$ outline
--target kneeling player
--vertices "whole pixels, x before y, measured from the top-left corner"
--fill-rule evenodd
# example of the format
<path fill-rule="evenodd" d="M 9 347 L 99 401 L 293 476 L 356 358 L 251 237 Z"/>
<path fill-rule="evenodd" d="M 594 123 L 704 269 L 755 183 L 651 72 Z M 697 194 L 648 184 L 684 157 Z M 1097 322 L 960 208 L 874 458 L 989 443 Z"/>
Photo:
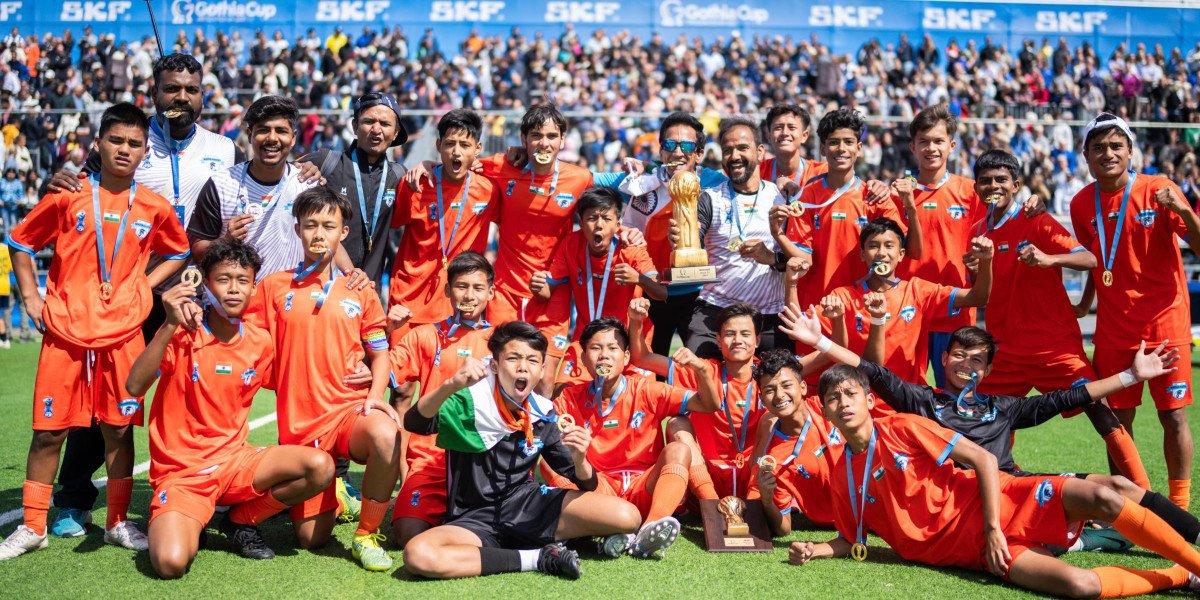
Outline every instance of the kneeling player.
<path fill-rule="evenodd" d="M 840 536 L 826 543 L 794 542 L 789 551 L 791 561 L 801 565 L 815 558 L 853 556 L 861 561 L 867 557 L 866 533 L 873 530 L 904 559 L 936 566 L 952 566 L 987 571 L 1032 591 L 1083 598 L 1130 596 L 1186 586 L 1200 568 L 1200 554 L 1153 513 L 1109 489 L 1085 480 L 1062 476 L 1013 477 L 998 470 L 996 458 L 985 449 L 921 416 L 900 414 L 873 420 L 870 410 L 875 401 L 866 375 L 857 368 L 839 364 L 822 375 L 819 388 L 824 413 L 845 438 L 846 452 L 832 465 L 831 476 L 835 520 Z M 1158 570 L 1136 570 L 1123 567 L 1078 568 L 1051 556 L 1045 545 L 1067 546 L 1085 520 L 1105 520 L 1135 543 L 1181 565 Z M 828 348 L 830 343 L 824 338 L 819 345 Z M 973 469 L 957 469 L 956 463 Z"/>
<path fill-rule="evenodd" d="M 596 490 L 598 475 L 586 459 L 592 438 L 585 427 L 574 427 L 561 433 L 551 401 L 533 392 L 543 373 L 547 340 L 535 326 L 515 320 L 494 328 L 488 346 L 494 358 L 487 364 L 471 358 L 450 380 L 424 394 L 405 415 L 405 429 L 418 434 L 437 434 L 437 444 L 447 451 L 448 490 L 446 523 L 415 536 L 406 546 L 404 556 L 406 570 L 430 578 L 459 578 L 507 572 L 536 570 L 574 579 L 582 575 L 577 554 L 558 543 L 561 539 L 637 532 L 641 522 L 636 506 L 612 496 L 537 485 L 531 472 L 540 457 L 582 490 Z"/>
<path fill-rule="evenodd" d="M 200 535 L 218 505 L 233 505 L 221 524 L 244 557 L 259 559 L 274 558 L 256 526 L 263 520 L 326 489 L 333 478 L 333 462 L 328 454 L 314 448 L 296 446 L 254 447 L 247 442 L 247 417 L 258 389 L 273 386 L 274 345 L 268 332 L 254 325 L 239 322 L 251 294 L 261 260 L 253 248 L 241 241 L 231 239 L 215 241 L 203 260 L 204 284 L 210 308 L 205 314 L 193 300 L 196 290 L 183 283 L 164 294 L 167 320 L 135 362 L 125 385 L 131 395 L 143 395 L 161 372 L 149 420 L 152 496 L 150 510 L 149 540 L 151 565 L 162 578 L 182 577 L 196 554 Z"/>

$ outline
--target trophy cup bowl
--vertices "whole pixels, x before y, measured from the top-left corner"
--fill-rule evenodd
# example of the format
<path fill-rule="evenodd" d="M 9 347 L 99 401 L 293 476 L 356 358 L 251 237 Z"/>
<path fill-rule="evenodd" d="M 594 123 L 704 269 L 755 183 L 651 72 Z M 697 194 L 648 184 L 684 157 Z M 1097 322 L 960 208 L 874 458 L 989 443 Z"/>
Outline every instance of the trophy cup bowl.
<path fill-rule="evenodd" d="M 679 239 L 671 255 L 671 268 L 668 273 L 668 285 L 693 285 L 717 282 L 716 269 L 708 264 L 707 252 L 700 246 L 697 206 L 701 190 L 699 177 L 692 170 L 680 170 L 675 173 L 668 182 L 667 190 L 672 202 L 672 216 L 680 232 Z"/>

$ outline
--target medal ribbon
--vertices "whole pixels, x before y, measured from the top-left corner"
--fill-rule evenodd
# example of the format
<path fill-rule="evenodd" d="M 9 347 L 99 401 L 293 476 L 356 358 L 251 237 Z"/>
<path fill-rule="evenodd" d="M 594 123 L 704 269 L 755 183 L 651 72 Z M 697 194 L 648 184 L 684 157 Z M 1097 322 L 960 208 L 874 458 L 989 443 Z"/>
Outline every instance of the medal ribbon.
<path fill-rule="evenodd" d="M 162 127 L 159 122 L 160 118 L 166 121 L 160 112 L 151 122 L 151 129 L 158 132 L 164 139 L 170 161 L 173 190 L 172 205 L 178 205 L 180 197 L 179 168 L 179 160 L 178 153 L 187 147 L 194 138 L 196 129 L 193 125 L 191 134 L 176 143 L 171 136 L 169 122 L 167 127 Z"/>
<path fill-rule="evenodd" d="M 973 392 L 976 388 L 979 377 L 978 372 L 973 372 L 970 380 L 960 391 L 956 398 L 956 411 L 962 416 L 966 416 L 974 412 L 969 410 L 965 403 L 965 399 L 968 392 Z"/>
<path fill-rule="evenodd" d="M 935 191 L 941 188 L 950 178 L 950 174 L 948 170 L 934 186 L 927 186 L 919 182 L 914 180 L 914 187 L 922 191 Z"/>
<path fill-rule="evenodd" d="M 806 170 L 806 160 L 801 156 L 799 167 L 793 178 L 789 177 L 790 180 L 796 183 L 800 186 L 802 192 L 804 188 L 804 183 L 801 178 Z M 777 156 L 775 160 L 772 164 L 771 181 L 774 184 L 778 178 L 778 167 L 779 159 Z"/>
<path fill-rule="evenodd" d="M 722 386 L 722 408 L 727 419 L 732 437 L 738 454 L 742 453 L 746 447 L 748 423 L 751 410 L 750 399 L 754 392 L 755 385 L 752 381 L 748 384 L 744 398 L 746 405 L 743 412 L 740 438 L 734 425 L 731 410 L 728 403 L 729 387 L 726 367 L 722 366 L 721 376 Z"/>
<path fill-rule="evenodd" d="M 444 326 L 449 329 L 446 333 L 441 334 L 441 328 L 437 329 L 442 336 L 447 344 L 453 336 L 462 324 L 473 329 L 484 329 L 489 328 L 492 326 L 484 317 L 477 321 L 473 321 L 462 318 L 461 312 L 456 309 L 453 315 L 444 322 Z M 435 351 L 434 366 L 440 365 L 440 358 L 443 344 L 439 344 Z"/>
<path fill-rule="evenodd" d="M 801 202 L 799 204 L 806 209 L 818 209 L 832 204 L 847 192 L 857 188 L 863 183 L 858 176 L 854 176 L 851 180 L 846 183 L 835 192 L 834 195 L 824 202 L 819 204 L 812 204 Z M 827 174 L 821 174 L 821 184 L 828 189 L 827 180 Z M 801 194 L 798 194 L 788 199 L 790 203 L 797 201 Z"/>
<path fill-rule="evenodd" d="M 137 187 L 137 182 L 132 182 L 129 191 L 127 206 L 119 222 L 119 228 L 111 256 L 111 260 L 106 261 L 103 228 L 103 217 L 99 199 L 100 179 L 99 174 L 89 177 L 89 181 L 92 187 L 92 200 L 96 242 L 101 280 L 105 283 L 110 282 L 113 268 L 125 235 L 127 222 L 134 200 Z"/>
<path fill-rule="evenodd" d="M 1013 199 L 1010 206 L 995 225 L 990 225 L 993 215 L 994 209 L 994 205 L 989 205 L 988 214 L 983 222 L 981 230 L 977 230 L 977 235 L 982 235 L 998 229 L 1004 225 L 1018 214 L 1022 208 L 1022 204 Z"/>
<path fill-rule="evenodd" d="M 513 419 L 519 427 L 523 428 L 527 448 L 534 449 L 532 426 L 533 416 L 549 423 L 557 422 L 557 417 L 551 417 L 547 414 L 542 413 L 535 407 L 536 403 L 527 399 L 523 404 L 519 403 L 505 392 L 500 385 L 497 376 L 496 385 L 496 390 L 505 402 L 524 414 L 520 420 Z"/>
<path fill-rule="evenodd" d="M 604 400 L 602 396 L 605 380 L 602 378 L 589 384 L 589 391 L 592 395 L 592 399 L 590 403 L 598 406 L 598 413 L 601 418 L 607 417 L 612 411 L 619 399 L 626 389 L 627 383 L 625 376 L 621 375 L 619 379 L 611 400 L 606 411 Z"/>
<path fill-rule="evenodd" d="M 332 286 L 338 275 L 338 269 L 333 264 L 331 259 L 330 266 L 330 275 L 329 279 L 323 287 L 317 299 L 315 311 L 320 311 L 332 288 Z M 293 281 L 301 281 L 314 272 L 321 263 L 322 259 L 318 259 L 306 267 L 302 261 L 293 274 Z M 330 253 L 327 250 L 326 254 Z"/>
<path fill-rule="evenodd" d="M 536 175 L 533 169 L 534 162 L 531 156 L 529 161 L 525 168 L 530 174 L 530 179 L 529 190 L 536 195 L 543 195 L 551 198 L 556 190 L 559 177 L 559 165 L 557 157 L 554 162 L 553 173 L 550 187 L 548 191 L 543 192 L 542 188 L 534 185 Z"/>
<path fill-rule="evenodd" d="M 877 430 L 873 428 L 867 451 L 863 473 L 863 478 L 860 491 L 856 497 L 856 485 L 852 465 L 853 452 L 849 452 L 845 459 L 850 503 L 857 529 L 855 542 L 865 544 L 866 538 L 863 532 L 863 524 L 865 520 L 865 508 L 867 501 L 867 492 L 871 474 L 871 468 L 876 447 L 877 437 Z"/>
<path fill-rule="evenodd" d="M 357 194 L 364 225 L 369 252 L 372 244 L 379 216 L 381 212 L 382 199 L 386 190 L 389 167 L 387 159 L 385 155 L 383 159 L 382 174 L 378 188 L 373 213 L 370 220 L 370 224 L 367 223 L 367 211 L 361 173 L 358 162 L 356 148 L 351 154 L 354 172 Z M 440 180 L 439 182 L 439 198 L 440 196 Z"/>
<path fill-rule="evenodd" d="M 467 210 L 467 202 L 472 174 L 469 171 L 463 185 L 460 204 L 449 239 L 446 237 L 444 224 L 445 212 L 443 204 L 442 175 L 443 166 L 439 166 L 434 169 L 436 184 L 438 229 L 439 235 L 439 244 L 441 251 L 444 265 L 447 260 L 449 252 L 453 244 L 453 241 L 457 234 L 463 213 Z"/>
<path fill-rule="evenodd" d="M 591 257 L 589 252 L 586 258 L 587 295 L 589 315 L 589 320 L 596 320 L 602 315 L 614 254 L 618 244 L 618 238 L 614 235 L 610 243 L 604 268 L 603 277 L 598 296 L 593 297 L 593 274 Z"/>
<path fill-rule="evenodd" d="M 1129 171 L 1118 214 L 1111 247 L 1106 246 L 1105 217 L 1102 211 L 1099 182 L 1094 183 L 1096 218 L 1097 229 L 1099 238 L 1102 263 L 1106 271 L 1111 271 L 1113 266 L 1121 233 L 1124 225 L 1126 212 L 1132 189 L 1137 175 L 1136 171 Z"/>
<path fill-rule="evenodd" d="M 804 442 L 813 423 L 812 416 L 813 415 L 809 414 L 795 443 L 789 459 L 782 464 L 786 464 L 796 461 L 802 449 Z M 778 423 L 774 428 L 778 435 L 787 439 L 779 429 Z"/>
<path fill-rule="evenodd" d="M 730 186 L 732 196 L 730 200 L 731 204 L 729 217 L 727 220 L 732 223 L 737 230 L 737 238 L 744 241 L 743 232 L 743 226 L 740 218 L 741 208 L 738 199 L 739 194 Z M 760 193 L 765 186 L 760 182 L 760 187 L 755 194 L 752 209 L 756 211 L 757 207 L 757 203 Z"/>

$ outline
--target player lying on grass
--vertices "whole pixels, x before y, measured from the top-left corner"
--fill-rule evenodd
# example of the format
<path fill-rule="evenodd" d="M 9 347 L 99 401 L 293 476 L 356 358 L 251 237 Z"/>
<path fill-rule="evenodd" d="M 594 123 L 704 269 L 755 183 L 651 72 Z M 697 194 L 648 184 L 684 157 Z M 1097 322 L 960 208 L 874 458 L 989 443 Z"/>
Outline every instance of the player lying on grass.
<path fill-rule="evenodd" d="M 836 525 L 840 535 L 826 543 L 794 542 L 789 549 L 789 560 L 802 565 L 814 559 L 851 556 L 859 560 L 867 559 L 867 534 L 874 531 L 904 559 L 934 566 L 950 566 L 987 571 L 1010 582 L 1036 592 L 1080 598 L 1109 598 L 1142 594 L 1194 584 L 1194 572 L 1200 571 L 1200 554 L 1156 515 L 1108 488 L 1089 481 L 1066 476 L 1015 477 L 998 471 L 995 455 L 958 434 L 918 415 L 900 414 L 874 419 L 870 412 L 875 399 L 864 371 L 848 365 L 837 365 L 822 375 L 819 386 L 823 412 L 844 438 L 847 450 L 831 465 L 830 485 Z M 1113 565 L 1083 570 L 1051 556 L 1046 545 L 1067 546 L 1085 520 L 1106 520 L 1130 540 L 1178 564 L 1169 568 L 1142 571 Z M 1121 382 L 1107 380 L 1090 384 L 1119 389 Z M 828 349 L 832 342 L 821 339 L 812 341 Z"/>
<path fill-rule="evenodd" d="M 451 315 L 436 323 L 419 325 L 409 331 L 390 351 L 394 383 L 401 389 L 418 384 L 423 393 L 449 379 L 470 359 L 480 360 L 489 355 L 487 344 L 492 325 L 485 319 L 487 307 L 494 295 L 492 265 L 480 254 L 468 250 L 449 261 L 443 294 L 448 298 L 447 305 L 453 307 Z M 443 522 L 446 514 L 446 466 L 445 451 L 437 446 L 433 436 L 402 431 L 407 468 L 392 514 L 392 530 L 396 544 L 401 548 L 415 535 Z M 405 320 L 405 307 L 396 305 L 389 309 L 389 329 Z M 401 391 L 394 406 L 401 415 L 411 407 L 411 400 Z"/>
<path fill-rule="evenodd" d="M 335 458 L 348 458 L 366 466 L 362 482 L 363 501 L 358 525 L 352 541 L 352 554 L 367 570 L 380 571 L 390 568 L 392 560 L 378 543 L 384 537 L 376 532 L 385 515 L 397 479 L 401 452 L 399 418 L 384 398 L 390 374 L 384 313 L 374 289 L 349 289 L 336 281 L 344 275 L 332 261 L 348 231 L 346 224 L 352 213 L 348 199 L 320 186 L 301 193 L 295 200 L 293 212 L 305 259 L 295 270 L 275 273 L 263 279 L 251 301 L 248 317 L 268 329 L 274 340 L 280 443 L 320 448 Z M 338 504 L 333 484 L 322 493 L 290 508 L 299 546 L 311 549 L 324 544 L 332 533 Z M 373 377 L 367 393 L 347 383 L 343 376 L 348 357 L 363 356 L 364 350 Z"/>
<path fill-rule="evenodd" d="M 718 394 L 715 385 L 700 385 L 700 394 L 658 382 L 649 377 L 625 374 L 629 359 L 629 334 L 621 322 L 610 316 L 588 323 L 581 335 L 582 365 L 591 380 L 568 387 L 554 404 L 561 419 L 571 418 L 562 428 L 564 432 L 583 427 L 592 435 L 586 459 L 598 475 L 597 491 L 626 499 L 638 507 L 644 522 L 637 535 L 621 534 L 608 537 L 601 549 L 612 557 L 628 552 L 637 557 L 648 557 L 670 545 L 678 535 L 680 524 L 671 515 L 683 501 L 687 491 L 691 452 L 687 444 L 676 441 L 665 443 L 661 423 L 670 417 L 717 410 Z M 688 367 L 702 371 L 697 378 L 705 382 L 712 382 L 707 376 L 708 364 L 697 360 Z M 551 473 L 548 479 L 552 485 L 563 487 L 570 484 L 566 479 Z"/>
<path fill-rule="evenodd" d="M 975 327 L 963 327 L 953 333 L 942 361 L 947 373 L 947 389 L 937 389 L 905 382 L 885 368 L 865 360 L 832 342 L 824 349 L 832 359 L 860 369 L 879 398 L 885 399 L 897 412 L 921 415 L 957 432 L 993 455 L 999 470 L 1012 475 L 1034 477 L 1042 475 L 1022 472 L 1015 464 L 1012 455 L 1011 437 L 1014 430 L 1036 426 L 1065 411 L 1079 408 L 1133 384 L 1173 372 L 1178 358 L 1174 350 L 1166 350 L 1165 344 L 1148 353 L 1143 347 L 1127 370 L 1119 374 L 1081 386 L 1040 396 L 1016 397 L 975 393 L 976 384 L 989 374 L 996 346 L 989 333 Z M 1138 487 L 1124 477 L 1099 474 L 1076 474 L 1075 478 L 1103 487 L 1141 505 L 1159 517 L 1190 543 L 1200 543 L 1200 521 L 1161 495 Z M 789 306 L 783 315 L 789 335 L 804 343 L 821 341 L 815 320 Z"/>
<path fill-rule="evenodd" d="M 509 572 L 536 570 L 576 580 L 581 574 L 578 555 L 557 542 L 575 538 L 637 532 L 642 520 L 635 506 L 617 497 L 596 493 L 598 474 L 586 460 L 592 437 L 585 427 L 573 427 L 562 433 L 551 401 L 532 391 L 541 379 L 547 341 L 535 326 L 521 321 L 512 321 L 493 329 L 488 345 L 493 357 L 487 364 L 472 357 L 451 379 L 424 393 L 405 416 L 405 428 L 414 434 L 437 435 L 437 445 L 446 450 L 448 482 L 446 523 L 414 536 L 405 547 L 404 560 L 408 572 L 431 578 L 458 578 Z M 540 457 L 584 492 L 538 485 L 531 474 Z"/>
<path fill-rule="evenodd" d="M 197 552 L 200 538 L 217 505 L 232 506 L 220 525 L 245 558 L 272 559 L 275 553 L 265 544 L 257 525 L 278 512 L 322 492 L 332 482 L 334 465 L 329 455 L 316 448 L 297 446 L 256 447 L 248 443 L 248 416 L 255 394 L 262 388 L 274 388 L 274 345 L 268 332 L 240 319 L 254 289 L 255 273 L 262 263 L 256 251 L 245 242 L 226 238 L 213 243 L 201 265 L 204 275 L 202 289 L 209 307 L 205 312 L 196 301 L 197 289 L 185 282 L 164 293 L 166 320 L 133 365 L 124 385 L 131 395 L 143 395 L 161 374 L 149 417 L 151 502 L 150 507 L 149 545 L 151 566 L 164 579 L 184 576 Z"/>

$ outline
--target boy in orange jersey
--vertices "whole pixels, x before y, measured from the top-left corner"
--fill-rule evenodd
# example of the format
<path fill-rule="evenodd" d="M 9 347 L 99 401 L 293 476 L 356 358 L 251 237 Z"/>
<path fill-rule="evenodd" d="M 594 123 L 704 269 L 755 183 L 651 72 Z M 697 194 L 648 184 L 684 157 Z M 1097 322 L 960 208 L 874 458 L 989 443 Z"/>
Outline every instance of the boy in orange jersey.
<path fill-rule="evenodd" d="M 789 198 L 799 195 L 812 179 L 827 172 L 829 166 L 824 162 L 806 159 L 802 155 L 805 146 L 811 134 L 811 117 L 807 110 L 796 104 L 778 104 L 771 107 L 763 122 L 763 128 L 774 156 L 760 163 L 759 169 L 762 179 L 776 184 L 782 194 Z"/>
<path fill-rule="evenodd" d="M 791 512 L 796 507 L 812 523 L 824 526 L 833 524 L 833 515 L 829 498 L 828 478 L 831 461 L 842 449 L 841 440 L 821 414 L 819 399 L 808 396 L 802 366 L 790 351 L 776 349 L 764 353 L 754 369 L 753 376 L 759 388 L 762 403 L 773 417 L 760 420 L 758 435 L 759 443 L 764 450 L 756 465 L 757 471 L 750 493 L 751 497 L 762 495 L 764 512 L 775 536 L 786 536 L 792 531 Z"/>
<path fill-rule="evenodd" d="M 358 528 L 352 542 L 352 554 L 367 570 L 381 571 L 391 567 L 391 560 L 379 544 L 382 535 L 375 533 L 383 519 L 397 479 L 401 452 L 398 415 L 384 399 L 390 372 L 384 314 L 373 289 L 350 289 L 334 283 L 342 275 L 331 260 L 347 234 L 352 209 L 347 199 L 323 187 L 306 190 L 296 198 L 293 210 L 306 261 L 294 270 L 268 275 L 252 298 L 248 314 L 261 319 L 274 338 L 280 443 L 317 447 L 337 458 L 348 458 L 367 465 L 362 482 L 363 499 Z M 333 529 L 337 504 L 335 487 L 331 484 L 324 492 L 290 509 L 300 547 L 311 548 L 325 544 Z M 346 356 L 361 355 L 364 350 L 372 375 L 370 389 L 365 394 L 343 380 Z"/>
<path fill-rule="evenodd" d="M 819 387 L 823 412 L 844 438 L 846 451 L 831 464 L 830 487 L 838 536 L 826 543 L 794 542 L 788 551 L 791 563 L 803 565 L 814 559 L 851 556 L 859 560 L 867 559 L 867 534 L 874 531 L 905 560 L 936 566 L 950 566 L 985 571 L 1034 592 L 1082 598 L 1122 597 L 1187 586 L 1200 568 L 1200 554 L 1153 513 L 1109 489 L 1089 481 L 1067 476 L 1014 477 L 998 471 L 994 455 L 959 434 L 920 416 L 901 414 L 875 419 L 870 414 L 875 399 L 864 372 L 851 366 L 838 365 L 823 373 Z M 1158 570 L 1138 570 L 1121 567 L 1078 568 L 1051 556 L 1046 545 L 1068 546 L 1085 520 L 1105 520 L 1133 542 L 1181 565 Z M 1122 388 L 1123 383 L 1116 377 L 1088 384 L 1100 396 Z M 833 345 L 827 338 L 816 343 L 828 350 Z"/>
<path fill-rule="evenodd" d="M 143 398 L 129 396 L 121 384 L 144 344 L 139 328 L 151 309 L 151 290 L 176 272 L 189 254 L 186 236 L 168 201 L 133 181 L 133 175 L 146 153 L 149 122 L 142 110 L 122 102 L 104 111 L 95 145 L 101 159 L 101 169 L 80 192 L 59 192 L 46 196 L 23 221 L 12 230 L 6 243 L 17 251 L 12 259 L 25 310 L 44 334 L 34 391 L 33 432 L 22 496 L 24 523 L 0 544 L 0 561 L 47 546 L 46 519 L 61 447 L 71 429 L 99 422 L 103 433 L 108 477 L 106 542 L 137 550 L 147 549 L 147 538 L 126 518 L 133 482 L 134 447 L 132 426 L 143 424 Z M 39 294 L 33 260 L 37 251 L 52 243 L 55 247 L 44 301 Z M 146 268 L 151 251 L 166 260 L 147 274 Z"/>
<path fill-rule="evenodd" d="M 1098 376 L 1105 377 L 1123 369 L 1142 340 L 1153 346 L 1165 342 L 1179 352 L 1184 362 L 1178 372 L 1148 382 L 1164 432 L 1164 446 L 1170 499 L 1186 510 L 1190 503 L 1193 444 L 1185 410 L 1192 402 L 1190 356 L 1190 305 L 1177 237 L 1186 235 L 1193 248 L 1200 247 L 1200 219 L 1177 186 L 1165 177 L 1129 172 L 1134 137 L 1125 120 L 1105 112 L 1085 127 L 1084 156 L 1096 181 L 1082 189 L 1072 200 L 1071 216 L 1076 238 L 1100 260 L 1088 280 L 1081 306 L 1085 311 L 1098 295 L 1093 361 Z M 1141 403 L 1142 385 L 1138 384 L 1109 397 L 1109 404 L 1131 436 L 1137 406 Z"/>
<path fill-rule="evenodd" d="M 998 349 L 988 378 L 979 383 L 980 393 L 1025 396 L 1034 388 L 1045 391 L 1073 387 L 1098 379 L 1084 352 L 1082 336 L 1070 301 L 1062 284 L 1062 268 L 1089 270 L 1097 265 L 1096 257 L 1082 246 L 1052 217 L 1044 213 L 1032 217 L 1023 213 L 1012 197 L 1021 187 L 1020 164 L 1014 156 L 1002 150 L 991 150 L 979 157 L 975 164 L 976 190 L 980 197 L 996 199 L 988 217 L 975 225 L 976 231 L 992 240 L 997 249 L 991 264 L 996 284 L 988 304 L 987 330 L 997 339 Z M 1112 411 L 1104 403 L 1091 403 L 1082 408 L 1104 440 L 1110 456 L 1122 473 L 1140 487 L 1150 489 L 1150 483 L 1135 445 Z M 1029 294 L 1035 291 L 1042 295 L 1037 310 L 1028 310 Z"/>
<path fill-rule="evenodd" d="M 570 415 L 576 427 L 584 427 L 593 434 L 586 458 L 599 475 L 598 491 L 624 498 L 638 507 L 644 523 L 638 534 L 620 534 L 608 537 L 601 550 L 614 557 L 628 552 L 637 557 L 648 557 L 670 545 L 678 535 L 679 523 L 671 515 L 682 502 L 687 492 L 691 453 L 687 444 L 677 441 L 664 444 L 661 423 L 667 418 L 687 415 L 690 411 L 711 412 L 717 408 L 715 386 L 702 386 L 698 399 L 694 392 L 655 381 L 648 377 L 622 375 L 629 362 L 629 335 L 623 323 L 611 316 L 589 322 L 582 334 L 582 364 L 593 381 L 568 387 L 554 405 L 560 415 Z M 706 373 L 709 365 L 698 360 L 688 366 Z M 563 486 L 569 483 L 564 477 L 550 477 L 550 485 Z"/>
<path fill-rule="evenodd" d="M 149 543 L 151 564 L 158 576 L 169 579 L 183 577 L 197 553 L 200 538 L 217 505 L 233 505 L 221 524 L 244 558 L 271 559 L 275 555 L 263 539 L 257 525 L 278 512 L 322 492 L 333 479 L 333 460 L 319 449 L 296 446 L 255 447 L 249 444 L 247 418 L 255 395 L 262 387 L 273 387 L 274 344 L 268 332 L 240 319 L 253 291 L 255 274 L 262 262 L 253 248 L 241 240 L 223 239 L 209 247 L 202 265 L 209 310 L 205 313 L 195 301 L 197 289 L 185 283 L 165 292 L 166 320 L 133 365 L 125 385 L 131 394 L 143 395 L 161 374 L 149 417 L 152 497 L 150 508 Z"/>
<path fill-rule="evenodd" d="M 389 307 L 403 306 L 412 314 L 408 321 L 392 333 L 390 339 L 392 346 L 416 325 L 434 323 L 455 311 L 444 292 L 447 282 L 447 267 L 450 259 L 466 251 L 482 253 L 486 246 L 490 225 L 499 209 L 499 190 L 491 180 L 469 170 L 479 154 L 483 123 L 478 114 L 468 109 L 456 109 L 445 114 L 439 121 L 437 146 L 441 164 L 431 172 L 432 183 L 419 192 L 405 184 L 400 185 L 397 207 L 393 214 L 391 227 L 405 227 L 390 282 Z"/>
<path fill-rule="evenodd" d="M 791 204 L 773 207 L 771 213 L 773 235 L 780 248 L 789 256 L 812 260 L 798 286 L 798 294 L 802 305 L 815 304 L 833 289 L 854 283 L 860 274 L 852 257 L 858 246 L 859 234 L 869 221 L 879 218 L 889 218 L 899 223 L 900 216 L 895 206 L 888 202 L 868 204 L 864 200 L 865 186 L 853 171 L 861 153 L 862 139 L 867 129 L 861 114 L 851 109 L 842 108 L 824 115 L 818 126 L 822 152 L 829 159 L 828 172 L 811 181 L 797 201 Z M 906 229 L 908 236 L 907 248 L 911 255 L 920 256 L 920 225 Z"/>
<path fill-rule="evenodd" d="M 482 255 L 472 251 L 465 251 L 452 259 L 448 264 L 444 293 L 453 309 L 451 316 L 439 322 L 416 327 L 390 348 L 393 384 L 401 388 L 418 384 L 422 394 L 451 378 L 468 358 L 482 359 L 490 354 L 487 345 L 491 325 L 484 317 L 489 303 L 494 296 L 492 267 Z M 392 515 L 393 538 L 401 548 L 416 534 L 443 523 L 446 509 L 446 476 L 445 451 L 435 445 L 435 437 L 404 432 L 406 470 Z M 394 408 L 402 415 L 412 404 L 411 396 L 400 392 Z M 397 307 L 391 307 L 388 320 L 393 323 L 395 314 Z"/>
<path fill-rule="evenodd" d="M 570 288 L 581 323 L 587 323 L 608 315 L 624 323 L 630 301 L 644 293 L 652 299 L 661 301 L 667 298 L 666 287 L 657 280 L 658 273 L 644 246 L 622 245 L 617 235 L 622 204 L 620 194 L 611 188 L 593 187 L 584 192 L 576 205 L 580 223 L 580 230 L 569 234 L 556 253 L 547 271 L 536 271 L 532 277 L 529 287 L 538 299 L 549 300 L 554 290 L 562 284 Z M 564 357 L 556 383 L 572 385 L 589 379 L 579 364 L 581 327 L 576 327 L 576 336 Z"/>

